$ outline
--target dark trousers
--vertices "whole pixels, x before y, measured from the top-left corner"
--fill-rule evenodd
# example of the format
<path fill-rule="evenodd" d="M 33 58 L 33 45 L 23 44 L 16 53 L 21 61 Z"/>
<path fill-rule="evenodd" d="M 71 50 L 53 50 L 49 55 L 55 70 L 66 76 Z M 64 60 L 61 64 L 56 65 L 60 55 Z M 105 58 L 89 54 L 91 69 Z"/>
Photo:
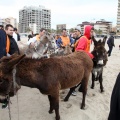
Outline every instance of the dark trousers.
<path fill-rule="evenodd" d="M 111 97 L 110 110 L 108 118 L 108 120 L 120 120 L 120 73 L 119 73 L 117 78 L 116 81 L 116 82 L 113 89 Z"/>
<path fill-rule="evenodd" d="M 107 53 L 108 53 L 108 56 L 111 56 L 111 51 L 112 53 L 113 46 L 109 46 L 108 44 L 109 49 Z"/>

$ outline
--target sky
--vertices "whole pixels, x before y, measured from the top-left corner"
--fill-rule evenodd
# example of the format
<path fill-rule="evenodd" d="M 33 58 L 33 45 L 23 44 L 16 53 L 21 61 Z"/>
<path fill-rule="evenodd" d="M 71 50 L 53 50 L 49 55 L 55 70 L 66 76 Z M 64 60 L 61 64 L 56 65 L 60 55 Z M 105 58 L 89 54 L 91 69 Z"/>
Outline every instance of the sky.
<path fill-rule="evenodd" d="M 86 21 L 90 22 L 95 21 L 102 19 L 104 19 L 107 21 L 113 22 L 113 26 L 117 25 L 116 24 L 117 18 L 117 14 L 118 0 L 79 0 L 0 0 L 0 18 L 12 17 L 16 18 L 19 23 L 19 10 L 23 9 L 24 6 L 40 6 L 38 5 L 46 6 L 44 7 L 51 10 L 51 28 L 52 28 L 56 29 L 56 25 L 59 24 L 66 24 L 68 29 L 75 27 L 77 24 L 81 24 L 82 22 Z"/>

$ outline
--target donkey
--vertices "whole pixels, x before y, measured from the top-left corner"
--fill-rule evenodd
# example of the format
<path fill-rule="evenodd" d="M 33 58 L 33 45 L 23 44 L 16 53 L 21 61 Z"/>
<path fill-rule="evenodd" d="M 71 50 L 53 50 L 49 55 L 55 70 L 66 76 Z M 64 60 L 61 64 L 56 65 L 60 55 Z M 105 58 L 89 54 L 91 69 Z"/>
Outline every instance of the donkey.
<path fill-rule="evenodd" d="M 93 67 L 93 63 L 90 57 L 83 51 L 80 51 L 64 56 L 57 57 L 45 59 L 34 59 L 25 57 L 25 55 L 15 55 L 15 54 L 9 57 L 3 57 L 0 61 L 0 98 L 2 102 L 10 92 L 13 81 L 12 72 L 15 68 L 16 70 L 16 80 L 17 84 L 30 87 L 39 89 L 42 94 L 44 94 L 48 95 L 49 103 L 50 101 L 50 106 L 49 113 L 52 113 L 54 109 L 55 110 L 56 118 L 56 120 L 60 120 L 59 109 L 59 92 L 60 90 L 69 88 L 73 87 L 81 82 L 82 82 L 83 88 L 83 97 L 81 107 L 81 109 L 84 109 L 85 105 L 85 99 L 87 90 L 87 86 L 89 78 L 89 76 Z"/>
<path fill-rule="evenodd" d="M 38 58 L 42 58 L 42 57 L 46 58 L 58 56 L 65 55 L 72 53 L 71 47 L 68 45 L 64 48 L 57 48 L 57 46 L 55 40 L 53 36 L 49 34 L 46 34 L 42 36 L 40 40 L 41 41 L 36 41 L 35 44 L 36 45 L 32 48 L 30 48 L 27 44 L 23 43 L 20 41 L 19 40 L 18 44 L 20 51 L 20 53 L 23 54 L 25 53 L 27 57 Z"/>
<path fill-rule="evenodd" d="M 99 80 L 100 84 L 100 86 L 101 92 L 105 91 L 103 89 L 103 83 L 102 85 L 103 77 L 102 76 L 103 72 L 103 68 L 106 64 L 108 60 L 107 57 L 107 52 L 104 46 L 105 46 L 106 37 L 102 39 L 104 40 L 102 41 L 100 40 L 98 41 L 97 42 L 95 38 L 92 38 L 94 43 L 94 48 L 92 52 L 91 52 L 94 56 L 93 60 L 93 64 L 92 77 L 92 83 L 91 87 L 93 90 L 95 85 L 94 84 L 95 81 Z"/>
<path fill-rule="evenodd" d="M 20 53 L 23 54 L 25 53 L 27 57 L 37 58 L 46 57 L 50 57 L 48 55 L 52 53 L 53 51 L 54 53 L 57 47 L 55 41 L 55 40 L 52 35 L 46 33 L 46 34 L 41 37 L 40 40 L 41 41 L 37 41 L 35 42 L 35 46 L 32 48 L 31 48 L 26 44 L 23 45 L 23 43 L 22 45 L 20 41 L 18 44 L 20 49 Z M 49 50 L 49 54 L 47 53 Z"/>

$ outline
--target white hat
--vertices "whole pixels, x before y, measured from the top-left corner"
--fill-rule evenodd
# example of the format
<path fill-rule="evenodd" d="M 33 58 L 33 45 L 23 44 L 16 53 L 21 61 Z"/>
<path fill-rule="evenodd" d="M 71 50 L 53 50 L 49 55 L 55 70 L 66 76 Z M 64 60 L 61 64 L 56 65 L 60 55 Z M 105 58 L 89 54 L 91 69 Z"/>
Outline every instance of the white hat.
<path fill-rule="evenodd" d="M 81 27 L 80 26 L 76 26 L 75 29 L 79 31 L 81 31 Z"/>

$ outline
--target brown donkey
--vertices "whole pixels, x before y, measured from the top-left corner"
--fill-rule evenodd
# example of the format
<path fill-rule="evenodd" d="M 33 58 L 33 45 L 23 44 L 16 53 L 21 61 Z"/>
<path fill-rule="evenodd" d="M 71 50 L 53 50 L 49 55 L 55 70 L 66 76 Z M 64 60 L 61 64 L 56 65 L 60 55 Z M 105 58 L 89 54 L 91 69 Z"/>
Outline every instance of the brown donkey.
<path fill-rule="evenodd" d="M 16 68 L 16 77 L 17 81 L 15 81 L 19 84 L 20 83 L 21 85 L 39 89 L 42 94 L 44 94 L 48 95 L 49 100 L 50 104 L 50 108 L 49 113 L 52 113 L 54 109 L 55 110 L 56 118 L 56 120 L 60 120 L 59 109 L 59 90 L 73 87 L 81 82 L 82 82 L 83 90 L 83 97 L 81 107 L 82 110 L 85 106 L 85 99 L 87 90 L 87 86 L 89 78 L 89 76 L 93 67 L 93 63 L 90 57 L 83 51 L 79 51 L 66 56 L 46 59 L 38 59 L 26 58 L 25 55 L 13 55 L 10 57 L 3 57 L 0 61 L 0 97 L 1 101 L 5 99 L 6 95 L 9 94 L 11 86 L 12 86 L 13 79 L 12 70 Z M 20 82 L 18 82 L 19 79 Z"/>

